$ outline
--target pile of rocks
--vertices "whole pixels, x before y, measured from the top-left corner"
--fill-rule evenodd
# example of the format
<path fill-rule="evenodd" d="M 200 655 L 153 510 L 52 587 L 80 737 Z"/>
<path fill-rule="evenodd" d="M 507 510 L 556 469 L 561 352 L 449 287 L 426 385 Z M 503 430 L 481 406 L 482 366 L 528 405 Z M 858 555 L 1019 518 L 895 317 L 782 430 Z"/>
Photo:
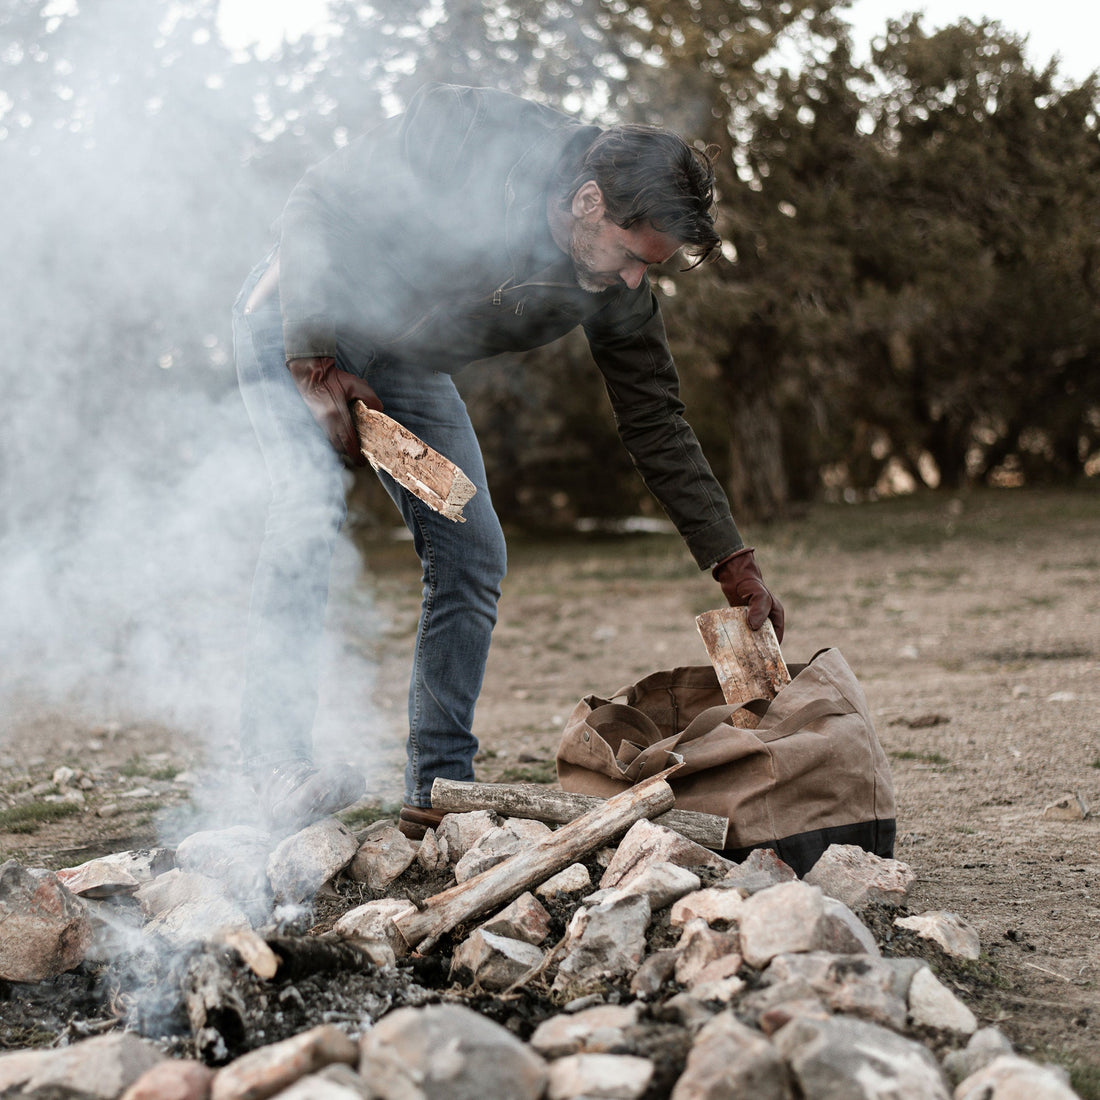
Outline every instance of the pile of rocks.
<path fill-rule="evenodd" d="M 905 864 L 834 845 L 802 881 L 768 850 L 736 864 L 658 824 L 642 818 L 617 843 L 537 884 L 498 911 L 458 928 L 435 945 L 441 979 L 428 1004 L 310 1026 L 288 1039 L 262 1043 L 213 1069 L 196 1058 L 168 1057 L 164 1044 L 121 1029 L 58 1049 L 19 1051 L 0 1056 L 0 1094 L 7 1096 L 179 1097 L 218 1100 L 392 1098 L 568 1100 L 581 1097 L 694 1100 L 745 1095 L 764 1100 L 903 1097 L 966 1100 L 1058 1100 L 1075 1096 L 1061 1071 L 1018 1057 L 999 1030 L 979 1027 L 975 1016 L 920 958 L 886 957 L 858 910 L 904 905 L 914 878 Z M 0 979 L 36 983 L 152 939 L 184 951 L 205 940 L 258 982 L 278 982 L 280 960 L 274 922 L 353 881 L 366 901 L 344 910 L 323 939 L 345 947 L 387 981 L 419 962 L 400 930 L 402 918 L 417 911 L 412 883 L 463 883 L 530 846 L 550 831 L 540 822 L 477 811 L 449 815 L 417 845 L 385 821 L 357 834 L 335 819 L 322 821 L 277 843 L 256 829 L 237 828 L 194 834 L 172 851 L 125 853 L 55 873 L 5 863 L 0 869 Z M 973 930 L 952 914 L 928 913 L 898 920 L 948 954 L 975 959 L 980 948 Z M 537 1022 L 477 1011 L 491 998 L 500 1006 L 534 989 L 547 1007 Z"/>

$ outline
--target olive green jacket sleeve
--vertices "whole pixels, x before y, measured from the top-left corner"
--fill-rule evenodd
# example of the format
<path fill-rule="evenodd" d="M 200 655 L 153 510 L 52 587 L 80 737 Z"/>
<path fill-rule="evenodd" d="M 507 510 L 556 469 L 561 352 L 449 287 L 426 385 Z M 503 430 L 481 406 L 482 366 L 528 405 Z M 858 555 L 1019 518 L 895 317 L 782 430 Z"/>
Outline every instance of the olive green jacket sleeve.
<path fill-rule="evenodd" d="M 744 546 L 729 507 L 728 500 L 702 452 L 698 439 L 684 416 L 685 407 L 679 396 L 679 378 L 669 349 L 660 308 L 646 279 L 637 292 L 621 296 L 614 309 L 589 320 L 584 327 L 594 359 L 603 375 L 619 434 L 644 482 L 668 514 L 700 567 L 707 569 Z"/>

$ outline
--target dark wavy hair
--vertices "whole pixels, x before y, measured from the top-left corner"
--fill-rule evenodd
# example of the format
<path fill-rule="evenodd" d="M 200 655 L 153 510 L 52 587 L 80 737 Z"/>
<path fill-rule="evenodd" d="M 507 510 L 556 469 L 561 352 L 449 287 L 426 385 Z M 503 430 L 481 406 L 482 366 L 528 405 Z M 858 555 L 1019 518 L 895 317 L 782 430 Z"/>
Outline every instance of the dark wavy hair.
<path fill-rule="evenodd" d="M 566 206 L 585 183 L 594 179 L 603 194 L 608 218 L 625 230 L 643 221 L 681 242 L 696 266 L 713 257 L 721 243 L 713 221 L 715 177 L 713 167 L 714 150 L 700 151 L 672 132 L 657 127 L 629 124 L 607 129 L 588 147 L 564 185 Z"/>

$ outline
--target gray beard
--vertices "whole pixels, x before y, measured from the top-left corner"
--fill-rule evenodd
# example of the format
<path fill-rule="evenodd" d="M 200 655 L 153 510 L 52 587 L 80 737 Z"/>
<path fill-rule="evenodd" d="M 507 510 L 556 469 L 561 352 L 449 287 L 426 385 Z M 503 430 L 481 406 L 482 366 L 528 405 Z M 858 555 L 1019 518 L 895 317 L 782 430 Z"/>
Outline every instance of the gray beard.
<path fill-rule="evenodd" d="M 575 277 L 579 287 L 584 291 L 593 294 L 599 294 L 610 288 L 605 285 L 598 284 L 590 279 L 587 275 L 575 266 Z"/>

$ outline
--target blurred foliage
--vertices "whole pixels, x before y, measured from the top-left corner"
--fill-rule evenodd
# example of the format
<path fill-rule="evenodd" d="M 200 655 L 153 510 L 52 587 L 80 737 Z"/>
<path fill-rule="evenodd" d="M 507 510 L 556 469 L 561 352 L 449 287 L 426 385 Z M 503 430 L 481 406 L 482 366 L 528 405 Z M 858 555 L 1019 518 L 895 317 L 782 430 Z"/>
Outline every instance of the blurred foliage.
<path fill-rule="evenodd" d="M 699 270 L 655 272 L 691 418 L 741 518 L 780 516 L 801 500 L 877 495 L 913 487 L 1069 483 L 1100 473 L 1100 158 L 1097 79 L 1075 82 L 1026 62 L 1019 37 L 996 23 L 966 21 L 930 32 L 916 16 L 888 23 L 867 65 L 857 64 L 840 0 L 761 5 L 753 0 L 553 0 L 537 4 L 475 0 L 332 0 L 338 33 L 285 45 L 273 58 L 233 54 L 217 39 L 217 0 L 114 0 L 109 4 L 64 6 L 41 0 L 0 0 L 0 164 L 6 184 L 3 315 L 11 363 L 73 364 L 62 391 L 84 407 L 99 445 L 180 456 L 179 426 L 132 414 L 146 395 L 196 388 L 229 398 L 233 389 L 228 307 L 248 268 L 264 254 L 285 195 L 305 168 L 402 104 L 428 79 L 498 86 L 606 123 L 625 120 L 668 125 L 717 152 L 724 258 Z M 583 340 L 572 337 L 527 356 L 480 365 L 459 377 L 482 438 L 497 507 L 507 520 L 532 523 L 653 511 L 618 441 Z M 6 371 L 4 478 L 50 436 L 49 402 L 25 412 L 43 383 L 33 370 Z M 388 507 L 372 488 L 358 487 L 369 509 Z"/>

